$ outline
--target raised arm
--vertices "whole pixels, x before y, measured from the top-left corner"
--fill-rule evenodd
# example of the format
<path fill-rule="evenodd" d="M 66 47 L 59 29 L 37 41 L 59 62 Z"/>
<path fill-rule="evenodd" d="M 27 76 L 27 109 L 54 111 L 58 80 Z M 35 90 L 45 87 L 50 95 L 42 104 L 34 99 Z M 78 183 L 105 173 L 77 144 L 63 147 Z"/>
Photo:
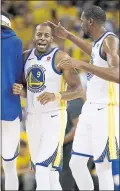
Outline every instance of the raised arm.
<path fill-rule="evenodd" d="M 119 76 L 119 52 L 118 54 L 119 50 L 119 41 L 116 37 L 112 36 L 109 36 L 104 40 L 102 49 L 107 59 L 108 64 L 109 68 L 100 67 L 94 66 L 96 65 L 91 65 L 87 63 L 83 63 L 81 64 L 81 68 L 82 68 L 103 79 L 114 82 L 119 83 L 120 83 Z M 78 68 L 77 66 L 76 68 Z"/>
<path fill-rule="evenodd" d="M 59 21 L 58 25 L 56 25 L 53 23 L 49 21 L 48 22 L 52 28 L 53 30 L 54 35 L 55 35 L 60 38 L 65 39 L 67 39 L 71 41 L 84 51 L 86 53 L 89 55 L 91 55 L 92 49 L 92 45 L 81 38 L 78 37 L 73 34 L 64 28 L 60 23 Z"/>
<path fill-rule="evenodd" d="M 71 62 L 70 64 L 70 59 L 68 59 L 68 64 L 66 60 L 61 61 L 60 65 L 61 65 L 62 68 L 63 66 L 67 68 L 70 67 L 78 69 L 83 69 L 105 80 L 110 81 L 117 83 L 120 83 L 119 76 L 119 45 L 119 41 L 116 37 L 112 36 L 109 36 L 104 40 L 102 50 L 107 59 L 108 65 L 109 67 L 107 68 L 103 67 L 99 67 L 95 65 L 90 64 L 82 61 L 77 60 L 73 58 L 72 57 Z"/>
<path fill-rule="evenodd" d="M 71 41 L 75 44 L 86 53 L 86 54 L 91 55 L 92 49 L 92 45 L 81 38 L 80 38 L 76 36 L 70 32 L 68 32 L 67 39 Z"/>

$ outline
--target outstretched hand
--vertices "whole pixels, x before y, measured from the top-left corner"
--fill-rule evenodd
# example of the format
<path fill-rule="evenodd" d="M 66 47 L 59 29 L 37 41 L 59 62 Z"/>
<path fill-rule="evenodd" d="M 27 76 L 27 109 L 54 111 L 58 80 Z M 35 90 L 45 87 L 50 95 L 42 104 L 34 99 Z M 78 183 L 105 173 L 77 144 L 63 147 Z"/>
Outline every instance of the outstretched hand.
<path fill-rule="evenodd" d="M 61 69 L 61 70 L 73 68 L 75 70 L 76 70 L 77 73 L 77 69 L 81 69 L 83 65 L 83 62 L 79 60 L 69 57 L 70 58 L 66 58 L 60 61 L 56 67 Z"/>
<path fill-rule="evenodd" d="M 65 39 L 68 37 L 69 31 L 68 31 L 62 26 L 60 22 L 59 21 L 58 25 L 55 24 L 50 21 L 47 21 L 47 22 L 50 26 L 52 28 L 53 32 L 54 35 L 60 38 Z"/>

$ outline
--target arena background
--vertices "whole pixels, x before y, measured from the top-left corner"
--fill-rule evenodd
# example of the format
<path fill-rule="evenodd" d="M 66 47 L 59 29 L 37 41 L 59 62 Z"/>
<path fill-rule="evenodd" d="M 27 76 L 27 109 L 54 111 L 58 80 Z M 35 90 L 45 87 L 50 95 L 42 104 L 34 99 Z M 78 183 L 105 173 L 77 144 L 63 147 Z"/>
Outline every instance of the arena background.
<path fill-rule="evenodd" d="M 92 41 L 88 37 L 83 34 L 80 27 L 80 16 L 83 9 L 92 5 L 98 5 L 102 7 L 106 11 L 107 17 L 106 26 L 108 30 L 114 32 L 118 37 L 120 32 L 119 23 L 119 1 L 91 0 L 92 1 L 84 0 L 58 1 L 19 1 L 12 0 L 10 1 L 4 1 L 2 3 L 1 9 L 9 13 L 11 17 L 12 21 L 12 28 L 21 39 L 23 43 L 24 50 L 33 48 L 33 44 L 32 39 L 35 27 L 39 24 L 49 20 L 57 24 L 59 20 L 63 26 L 70 31 L 75 34 L 86 39 L 86 41 Z M 21 98 L 21 103 L 23 110 L 23 120 L 21 124 L 21 142 L 20 155 L 17 159 L 17 167 L 19 179 L 21 185 L 20 190 L 22 190 L 23 177 L 24 177 L 26 186 L 31 184 L 33 185 L 35 184 L 34 179 L 34 171 L 30 167 L 30 158 L 28 146 L 27 141 L 27 137 L 25 131 L 25 125 L 24 121 L 25 117 L 25 110 L 26 100 Z M 76 46 L 67 40 L 62 40 L 56 37 L 53 46 L 59 46 L 62 50 L 66 51 L 69 55 L 78 59 L 86 61 L 89 61 L 89 57 Z M 1 166 L 2 190 L 4 190 L 4 173 L 2 169 L 2 164 Z M 83 85 L 86 86 L 86 77 L 82 71 L 79 72 L 82 77 Z"/>

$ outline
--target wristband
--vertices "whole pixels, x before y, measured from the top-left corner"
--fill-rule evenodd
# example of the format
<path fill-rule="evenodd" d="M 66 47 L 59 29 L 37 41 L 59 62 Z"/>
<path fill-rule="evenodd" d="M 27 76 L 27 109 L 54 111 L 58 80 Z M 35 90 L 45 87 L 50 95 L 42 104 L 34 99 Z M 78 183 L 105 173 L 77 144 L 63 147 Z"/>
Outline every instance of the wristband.
<path fill-rule="evenodd" d="M 55 98 L 58 100 L 61 100 L 62 96 L 58 91 L 57 93 L 53 93 L 55 94 Z"/>

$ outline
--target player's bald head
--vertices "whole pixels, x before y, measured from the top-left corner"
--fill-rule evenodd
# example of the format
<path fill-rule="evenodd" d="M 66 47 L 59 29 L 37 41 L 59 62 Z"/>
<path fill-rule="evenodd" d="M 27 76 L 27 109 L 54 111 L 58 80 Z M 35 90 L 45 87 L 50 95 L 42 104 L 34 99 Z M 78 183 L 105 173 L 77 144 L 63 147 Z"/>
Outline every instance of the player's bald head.
<path fill-rule="evenodd" d="M 47 32 L 51 33 L 52 36 L 52 29 L 48 23 L 43 23 L 38 25 L 37 25 L 35 29 L 35 33 L 36 32 L 40 30 L 45 29 L 47 30 Z"/>

